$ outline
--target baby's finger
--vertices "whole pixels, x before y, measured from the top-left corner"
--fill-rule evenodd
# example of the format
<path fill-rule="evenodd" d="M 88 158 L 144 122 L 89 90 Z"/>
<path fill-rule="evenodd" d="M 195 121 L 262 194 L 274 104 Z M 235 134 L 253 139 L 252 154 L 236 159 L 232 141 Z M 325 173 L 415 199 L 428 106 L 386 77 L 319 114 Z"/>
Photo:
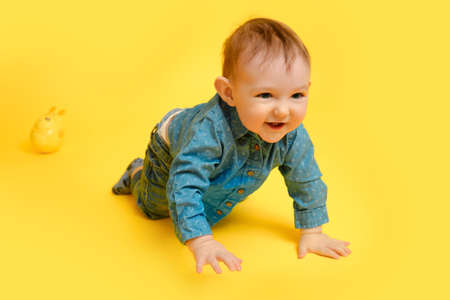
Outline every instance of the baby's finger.
<path fill-rule="evenodd" d="M 239 271 L 241 267 L 240 265 L 242 264 L 243 260 L 239 258 L 232 254 L 233 260 L 238 268 Z"/>
<path fill-rule="evenodd" d="M 352 252 L 350 249 L 346 248 L 343 249 L 348 253 L 346 254 L 351 254 Z"/>
<path fill-rule="evenodd" d="M 210 264 L 216 273 L 218 274 L 222 273 L 222 271 L 217 260 L 214 257 L 210 262 Z"/>
<path fill-rule="evenodd" d="M 224 262 L 227 267 L 228 267 L 230 271 L 235 271 L 237 268 L 233 259 L 231 256 L 232 255 L 222 254 L 216 258 L 220 261 Z"/>
<path fill-rule="evenodd" d="M 326 254 L 328 254 L 331 258 L 338 259 L 340 258 L 339 254 L 335 251 L 333 250 L 335 249 L 327 248 L 326 249 Z"/>
<path fill-rule="evenodd" d="M 316 253 L 320 255 L 337 259 L 339 259 L 339 255 L 331 249 L 329 248 L 323 248 L 318 251 L 315 251 Z"/>
<path fill-rule="evenodd" d="M 233 254 L 231 253 L 232 256 L 234 261 L 238 262 L 240 265 L 243 261 L 243 260 L 237 257 Z"/>
<path fill-rule="evenodd" d="M 346 241 L 342 241 L 344 242 L 344 246 L 349 246 L 350 244 L 350 242 Z"/>
<path fill-rule="evenodd" d="M 300 258 L 300 259 L 304 257 L 305 257 L 305 256 L 307 253 L 308 252 L 306 247 L 302 246 L 300 246 L 298 250 L 298 258 Z"/>
<path fill-rule="evenodd" d="M 242 260 L 238 258 L 234 255 L 231 252 L 230 254 L 231 258 L 230 256 L 231 262 L 232 262 L 234 266 L 234 270 L 241 271 L 241 266 Z"/>
<path fill-rule="evenodd" d="M 201 273 L 202 271 L 202 267 L 205 263 L 205 259 L 201 258 L 197 261 L 196 268 L 197 273 Z"/>
<path fill-rule="evenodd" d="M 233 256 L 232 259 L 233 263 L 235 267 L 235 270 L 240 271 L 241 271 L 241 264 L 242 260 L 238 259 L 237 257 Z"/>
<path fill-rule="evenodd" d="M 235 258 L 234 261 L 235 261 L 236 269 L 239 271 L 241 271 L 241 266 L 242 260 L 237 258 Z"/>
<path fill-rule="evenodd" d="M 229 252 L 227 253 L 229 254 L 227 254 L 231 261 L 234 266 L 234 270 L 238 270 L 239 271 L 241 270 L 241 266 L 240 265 L 242 262 L 242 260 L 236 257 L 233 253 Z"/>
<path fill-rule="evenodd" d="M 346 256 L 348 255 L 344 248 L 339 247 L 335 247 L 334 249 L 333 247 L 333 250 L 342 256 Z"/>

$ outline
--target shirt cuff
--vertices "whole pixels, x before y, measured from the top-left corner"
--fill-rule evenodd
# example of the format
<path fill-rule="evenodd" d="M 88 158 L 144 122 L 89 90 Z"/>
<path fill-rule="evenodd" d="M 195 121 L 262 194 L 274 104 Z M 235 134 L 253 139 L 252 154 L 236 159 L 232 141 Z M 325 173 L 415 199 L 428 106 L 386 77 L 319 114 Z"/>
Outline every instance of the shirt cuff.
<path fill-rule="evenodd" d="M 205 216 L 201 214 L 188 218 L 184 218 L 180 219 L 178 225 L 177 223 L 175 227 L 176 235 L 180 242 L 184 245 L 187 240 L 203 235 L 212 234 L 210 226 Z"/>
<path fill-rule="evenodd" d="M 294 212 L 295 228 L 303 229 L 316 227 L 324 224 L 329 222 L 329 220 L 326 206 L 322 206 L 317 208 L 305 210 L 295 210 Z"/>

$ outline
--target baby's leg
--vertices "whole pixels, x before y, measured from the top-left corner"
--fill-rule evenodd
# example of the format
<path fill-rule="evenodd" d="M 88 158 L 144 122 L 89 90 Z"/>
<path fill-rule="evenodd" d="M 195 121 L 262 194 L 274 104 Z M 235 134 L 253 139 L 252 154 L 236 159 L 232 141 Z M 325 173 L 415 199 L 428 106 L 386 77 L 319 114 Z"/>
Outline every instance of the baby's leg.
<path fill-rule="evenodd" d="M 138 169 L 142 169 L 143 163 L 143 159 L 139 158 L 137 158 L 131 162 L 117 183 L 113 186 L 112 190 L 114 194 L 131 194 L 130 186 L 131 182 L 131 176 L 135 174 L 138 170 Z"/>

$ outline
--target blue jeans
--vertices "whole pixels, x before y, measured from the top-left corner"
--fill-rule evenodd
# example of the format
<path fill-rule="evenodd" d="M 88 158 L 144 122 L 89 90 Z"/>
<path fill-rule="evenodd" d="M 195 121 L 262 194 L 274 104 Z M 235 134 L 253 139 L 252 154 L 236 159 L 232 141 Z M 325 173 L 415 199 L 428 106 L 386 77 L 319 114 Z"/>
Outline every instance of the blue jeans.
<path fill-rule="evenodd" d="M 137 202 L 138 207 L 151 219 L 159 219 L 169 217 L 168 201 L 166 195 L 166 186 L 168 179 L 170 166 L 173 158 L 170 156 L 169 147 L 157 132 L 163 122 L 174 113 L 181 109 L 175 108 L 167 113 L 159 123 L 155 125 L 151 133 L 144 160 L 143 169 L 138 171 L 131 181 L 131 191 Z"/>

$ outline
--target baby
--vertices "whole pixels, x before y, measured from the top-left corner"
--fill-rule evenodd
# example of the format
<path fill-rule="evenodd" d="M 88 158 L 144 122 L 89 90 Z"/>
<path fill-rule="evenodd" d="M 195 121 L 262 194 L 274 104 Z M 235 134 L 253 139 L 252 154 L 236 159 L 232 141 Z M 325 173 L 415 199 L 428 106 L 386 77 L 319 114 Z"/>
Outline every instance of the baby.
<path fill-rule="evenodd" d="M 201 274 L 203 265 L 210 264 L 216 273 L 222 273 L 219 262 L 223 262 L 231 271 L 240 270 L 242 261 L 213 238 L 211 227 L 231 212 L 234 207 L 261 186 L 273 168 L 278 167 L 283 177 L 289 193 L 293 200 L 295 227 L 299 229 L 298 258 L 303 258 L 308 252 L 337 259 L 341 256 L 349 256 L 348 242 L 331 238 L 322 232 L 321 225 L 329 221 L 326 206 L 327 187 L 321 179 L 322 175 L 314 158 L 313 145 L 302 123 L 306 113 L 310 80 L 310 57 L 306 48 L 294 31 L 284 24 L 267 18 L 256 18 L 248 21 L 236 29 L 224 44 L 223 76 L 217 77 L 214 84 L 217 92 L 209 101 L 190 108 L 170 110 L 153 129 L 144 159 L 138 158 L 132 161 L 113 189 L 114 194 L 132 194 L 143 213 L 151 219 L 171 217 L 177 238 L 191 250 L 196 260 L 196 271 Z"/>

